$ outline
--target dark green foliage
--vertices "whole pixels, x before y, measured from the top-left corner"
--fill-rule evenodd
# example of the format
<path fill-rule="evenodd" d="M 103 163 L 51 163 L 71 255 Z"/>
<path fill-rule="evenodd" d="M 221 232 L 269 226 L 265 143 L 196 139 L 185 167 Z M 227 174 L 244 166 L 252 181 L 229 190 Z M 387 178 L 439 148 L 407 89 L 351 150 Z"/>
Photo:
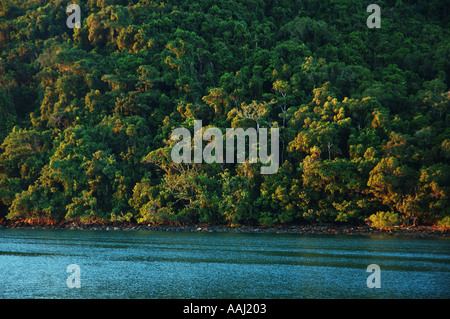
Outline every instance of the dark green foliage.
<path fill-rule="evenodd" d="M 65 1 L 0 0 L 0 217 L 24 219 L 60 219 L 87 221 L 128 221 L 146 223 L 212 223 L 273 225 L 303 222 L 333 222 L 362 223 L 371 216 L 398 216 L 398 222 L 445 223 L 450 215 L 450 96 L 448 85 L 450 78 L 450 17 L 446 1 L 379 1 L 382 11 L 382 26 L 379 30 L 366 28 L 366 2 L 358 0 L 298 1 L 149 1 L 102 0 L 76 1 L 81 5 L 82 28 L 72 30 L 66 27 Z M 192 129 L 193 119 L 202 119 L 204 127 L 266 127 L 277 125 L 280 129 L 280 169 L 276 175 L 260 175 L 259 164 L 174 164 L 170 159 L 171 133 L 177 126 Z M 251 106 L 264 107 L 256 120 L 242 119 L 242 109 Z"/>

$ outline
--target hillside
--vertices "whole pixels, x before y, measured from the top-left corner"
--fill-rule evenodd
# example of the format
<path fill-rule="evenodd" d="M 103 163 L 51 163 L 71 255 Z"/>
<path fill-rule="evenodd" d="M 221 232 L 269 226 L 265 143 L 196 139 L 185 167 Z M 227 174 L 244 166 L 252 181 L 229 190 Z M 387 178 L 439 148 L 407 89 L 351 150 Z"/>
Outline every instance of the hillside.
<path fill-rule="evenodd" d="M 450 13 L 446 0 L 377 1 L 381 8 L 381 28 L 368 28 L 366 24 L 368 1 L 352 0 L 305 1 L 269 0 L 184 1 L 113 0 L 65 1 L 59 0 L 0 0 L 0 218 L 23 220 L 72 220 L 86 222 L 127 221 L 141 223 L 187 224 L 272 225 L 316 222 L 362 224 L 372 215 L 372 223 L 450 224 Z M 245 111 L 256 112 L 259 127 L 278 127 L 280 134 L 280 167 L 276 174 L 260 174 L 260 163 L 174 164 L 170 157 L 172 130 L 182 127 L 194 130 L 194 120 L 202 120 L 203 127 L 230 128 L 256 127 L 257 121 L 244 117 Z M 68 29 L 66 8 L 69 3 L 79 3 L 81 10 L 81 28 Z"/>

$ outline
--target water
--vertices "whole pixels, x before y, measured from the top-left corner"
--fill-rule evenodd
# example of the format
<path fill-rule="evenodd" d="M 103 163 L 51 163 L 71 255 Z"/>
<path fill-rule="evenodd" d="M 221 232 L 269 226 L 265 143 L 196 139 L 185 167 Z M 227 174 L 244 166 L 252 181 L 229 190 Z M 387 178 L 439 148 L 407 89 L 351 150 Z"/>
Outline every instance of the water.
<path fill-rule="evenodd" d="M 312 236 L 284 234 L 203 233 L 46 230 L 0 229 L 0 298 L 94 298 L 98 299 L 121 298 L 269 298 L 273 299 L 298 298 L 450 298 L 450 255 L 448 239 L 420 239 L 385 237 L 334 236 Z M 370 274 L 366 271 L 369 264 L 378 264 L 380 268 L 381 288 L 367 288 L 367 279 Z M 79 264 L 81 288 L 68 289 L 67 280 L 71 273 L 67 271 L 67 265 Z"/>

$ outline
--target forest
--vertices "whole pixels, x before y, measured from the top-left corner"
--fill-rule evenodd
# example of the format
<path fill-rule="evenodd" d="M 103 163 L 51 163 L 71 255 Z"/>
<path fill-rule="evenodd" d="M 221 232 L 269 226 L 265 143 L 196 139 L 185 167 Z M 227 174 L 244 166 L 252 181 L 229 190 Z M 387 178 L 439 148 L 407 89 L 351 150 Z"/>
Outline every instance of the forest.
<path fill-rule="evenodd" d="M 368 28 L 366 7 L 373 1 L 349 0 L 220 0 L 168 0 L 164 1 L 136 0 L 0 0 L 0 219 L 14 221 L 74 221 L 82 223 L 126 222 L 148 224 L 175 224 L 260 225 L 268 227 L 307 223 L 425 225 L 450 226 L 450 7 L 445 0 L 378 0 L 381 11 L 381 28 Z M 280 135 L 279 169 L 275 175 L 260 174 L 260 163 L 175 163 L 170 159 L 172 130 L 182 127 L 193 131 L 194 120 L 202 120 L 203 128 L 216 127 L 225 132 L 225 128 L 278 127 Z M 81 28 L 68 28 L 66 7 L 73 2 L 81 7 Z"/>

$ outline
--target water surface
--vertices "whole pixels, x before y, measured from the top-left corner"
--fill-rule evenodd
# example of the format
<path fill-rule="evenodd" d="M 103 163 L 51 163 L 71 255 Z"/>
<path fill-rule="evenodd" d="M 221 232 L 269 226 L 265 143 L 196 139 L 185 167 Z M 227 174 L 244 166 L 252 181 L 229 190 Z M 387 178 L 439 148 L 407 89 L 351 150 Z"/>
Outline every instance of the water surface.
<path fill-rule="evenodd" d="M 450 298 L 450 255 L 448 239 L 438 239 L 350 236 L 329 236 L 282 234 L 147 232 L 72 230 L 46 230 L 0 229 L 0 298 L 186 298 L 407 298 Z M 367 288 L 367 267 L 372 263 L 381 267 L 381 288 Z M 76 264 L 80 267 L 81 289 L 67 287 L 67 265 Z"/>

